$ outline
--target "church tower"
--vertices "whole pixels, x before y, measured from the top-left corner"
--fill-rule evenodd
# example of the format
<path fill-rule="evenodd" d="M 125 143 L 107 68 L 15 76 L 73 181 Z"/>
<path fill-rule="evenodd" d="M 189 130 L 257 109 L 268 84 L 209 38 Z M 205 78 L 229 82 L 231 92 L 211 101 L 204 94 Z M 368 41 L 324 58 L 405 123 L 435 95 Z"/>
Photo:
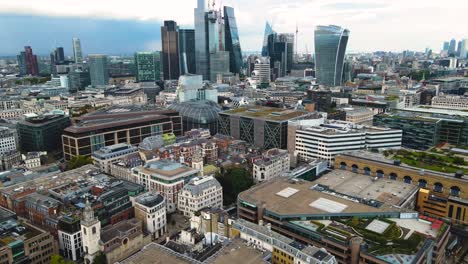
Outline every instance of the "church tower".
<path fill-rule="evenodd" d="M 193 168 L 199 170 L 199 176 L 204 176 L 203 173 L 203 169 L 204 165 L 203 162 L 203 158 L 200 147 L 198 145 L 192 157 L 191 166 Z"/>
<path fill-rule="evenodd" d="M 89 201 L 90 200 L 86 200 L 86 204 L 85 208 L 83 212 L 83 217 L 81 221 L 81 225 L 83 246 L 84 251 L 85 255 L 85 263 L 87 264 L 92 263 L 95 256 L 99 253 L 100 249 L 99 243 L 100 239 L 101 225 L 100 221 L 94 217 L 94 212 Z"/>

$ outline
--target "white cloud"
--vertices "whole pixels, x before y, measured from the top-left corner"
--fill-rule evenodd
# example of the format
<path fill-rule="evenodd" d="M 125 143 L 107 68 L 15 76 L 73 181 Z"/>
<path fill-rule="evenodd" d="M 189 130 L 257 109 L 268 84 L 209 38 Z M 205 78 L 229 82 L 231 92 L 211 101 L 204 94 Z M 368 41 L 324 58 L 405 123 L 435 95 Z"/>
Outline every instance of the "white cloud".
<path fill-rule="evenodd" d="M 351 29 L 349 44 L 349 50 L 400 50 L 407 49 L 422 50 L 428 46 L 438 51 L 443 41 L 452 38 L 466 38 L 466 12 L 468 8 L 468 2 L 463 0 L 316 0 L 224 0 L 221 4 L 232 5 L 235 9 L 243 50 L 259 50 L 262 44 L 265 21 L 270 20 L 277 32 L 294 32 L 297 23 L 299 30 L 299 40 L 298 47 L 300 51 L 313 48 L 313 31 L 315 26 L 319 24 L 335 24 Z M 142 20 L 175 20 L 183 26 L 193 27 L 193 9 L 196 4 L 196 0 L 112 0 L 58 0 L 24 1 L 0 0 L 0 13 L 23 14 L 54 16 L 65 16 Z M 155 47 L 154 43 L 150 43 L 151 47 Z M 222 0 L 216 0 L 218 5 Z"/>

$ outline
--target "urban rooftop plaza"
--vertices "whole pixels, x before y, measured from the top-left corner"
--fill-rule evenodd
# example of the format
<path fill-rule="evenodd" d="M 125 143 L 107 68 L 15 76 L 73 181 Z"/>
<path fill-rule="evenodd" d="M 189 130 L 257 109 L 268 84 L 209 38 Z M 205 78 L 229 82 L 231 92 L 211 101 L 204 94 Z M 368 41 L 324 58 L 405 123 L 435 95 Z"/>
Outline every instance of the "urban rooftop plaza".
<path fill-rule="evenodd" d="M 467 28 L 468 2 L 455 0 L 395 1 L 302 1 L 195 0 L 79 1 L 8 1 L 0 0 L 0 229 L 0 264 L 186 264 L 468 264 L 468 41 Z"/>

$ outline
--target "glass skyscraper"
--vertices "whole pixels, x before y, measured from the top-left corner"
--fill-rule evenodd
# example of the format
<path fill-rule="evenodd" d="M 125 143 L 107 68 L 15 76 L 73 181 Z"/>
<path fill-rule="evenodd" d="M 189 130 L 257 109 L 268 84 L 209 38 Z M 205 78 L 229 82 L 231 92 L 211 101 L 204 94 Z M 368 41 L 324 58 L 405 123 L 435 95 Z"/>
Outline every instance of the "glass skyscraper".
<path fill-rule="evenodd" d="M 234 8 L 226 6 L 224 8 L 224 15 L 225 37 L 225 50 L 230 53 L 230 72 L 235 73 L 240 73 L 242 66 L 242 56 L 237 25 L 234 13 Z"/>
<path fill-rule="evenodd" d="M 91 83 L 92 86 L 101 86 L 108 85 L 109 79 L 108 65 L 107 60 L 107 56 L 105 55 L 89 55 L 89 67 Z"/>
<path fill-rule="evenodd" d="M 182 75 L 187 73 L 194 74 L 196 73 L 195 54 L 195 30 L 191 29 L 179 29 L 179 52 L 180 68 L 180 72 Z"/>
<path fill-rule="evenodd" d="M 262 49 L 262 56 L 269 56 L 268 49 L 268 42 L 269 36 L 275 33 L 272 28 L 270 24 L 267 21 L 266 23 L 264 35 L 264 39 Z"/>
<path fill-rule="evenodd" d="M 195 52 L 196 70 L 196 74 L 202 75 L 205 80 L 209 79 L 209 62 L 207 46 L 206 29 L 205 16 L 206 4 L 205 0 L 197 0 L 197 6 L 194 10 L 195 39 Z"/>
<path fill-rule="evenodd" d="M 179 30 L 176 21 L 164 21 L 164 26 L 161 27 L 162 51 L 161 55 L 164 80 L 174 80 L 178 79 L 180 75 L 179 54 L 179 39 L 178 32 Z"/>
<path fill-rule="evenodd" d="M 342 84 L 342 74 L 344 61 L 344 57 L 349 36 L 349 30 L 338 26 L 330 25 L 328 26 L 318 26 L 315 30 L 315 65 L 317 81 L 320 85 L 329 86 L 338 86 Z"/>
<path fill-rule="evenodd" d="M 75 63 L 82 63 L 83 61 L 82 51 L 81 47 L 81 43 L 79 38 L 73 38 L 72 42 L 73 46 L 73 51 L 74 59 Z"/>
<path fill-rule="evenodd" d="M 137 82 L 153 82 L 160 79 L 160 61 L 159 52 L 137 52 L 134 57 L 135 59 L 136 74 L 136 78 Z"/>

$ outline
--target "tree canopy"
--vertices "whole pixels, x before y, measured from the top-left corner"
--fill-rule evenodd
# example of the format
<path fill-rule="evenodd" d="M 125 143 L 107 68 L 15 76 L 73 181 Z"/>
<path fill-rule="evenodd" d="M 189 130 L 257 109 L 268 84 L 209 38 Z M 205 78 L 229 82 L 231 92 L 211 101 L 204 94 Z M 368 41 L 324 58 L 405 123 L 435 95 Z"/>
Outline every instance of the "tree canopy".
<path fill-rule="evenodd" d="M 238 194 L 243 191 L 248 189 L 254 184 L 252 176 L 250 172 L 243 168 L 239 167 L 230 167 L 232 168 L 227 168 L 224 172 L 217 175 L 217 178 L 223 188 L 223 199 L 225 205 L 230 205 L 236 202 Z"/>
<path fill-rule="evenodd" d="M 82 166 L 93 163 L 93 161 L 91 157 L 87 157 L 79 155 L 77 156 L 72 157 L 68 163 L 67 168 L 69 170 L 81 167 Z"/>

